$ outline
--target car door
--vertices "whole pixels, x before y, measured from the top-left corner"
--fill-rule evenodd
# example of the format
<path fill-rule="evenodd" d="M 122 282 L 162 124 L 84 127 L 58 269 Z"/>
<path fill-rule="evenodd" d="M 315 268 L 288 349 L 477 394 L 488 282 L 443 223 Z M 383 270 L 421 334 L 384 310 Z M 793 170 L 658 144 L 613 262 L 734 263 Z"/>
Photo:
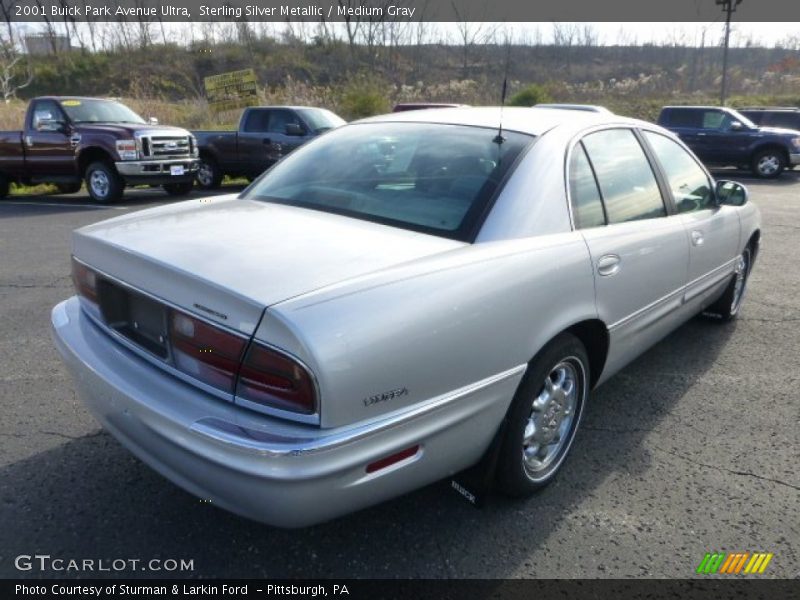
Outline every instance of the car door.
<path fill-rule="evenodd" d="M 67 119 L 58 103 L 54 100 L 47 99 L 34 101 L 24 135 L 23 140 L 28 170 L 32 177 L 38 179 L 52 179 L 56 177 L 65 177 L 76 175 L 74 152 L 75 142 L 65 128 L 61 130 L 48 129 L 54 122 L 61 123 L 66 128 Z"/>
<path fill-rule="evenodd" d="M 747 165 L 750 160 L 750 144 L 754 132 L 743 124 L 737 129 L 732 128 L 733 123 L 737 122 L 733 115 L 723 110 L 710 109 L 703 112 L 702 129 L 698 134 L 699 140 L 697 147 L 689 146 L 704 162 L 721 165 Z"/>
<path fill-rule="evenodd" d="M 272 109 L 270 113 L 269 125 L 268 129 L 273 145 L 273 162 L 278 160 L 298 147 L 305 141 L 308 130 L 304 123 L 294 111 L 289 109 Z M 292 127 L 297 135 L 290 133 Z"/>
<path fill-rule="evenodd" d="M 740 222 L 735 206 L 717 205 L 715 199 L 713 181 L 705 170 L 688 151 L 677 142 L 662 134 L 644 130 L 643 136 L 664 174 L 678 214 L 689 236 L 690 248 L 688 280 L 683 302 L 701 305 L 728 281 L 733 270 L 735 257 L 739 254 Z"/>
<path fill-rule="evenodd" d="M 672 131 L 700 156 L 702 150 L 701 145 L 704 136 L 701 136 L 702 130 L 702 109 L 689 107 L 685 108 L 675 107 L 664 109 L 666 112 L 666 118 L 664 122 L 658 122 Z"/>
<path fill-rule="evenodd" d="M 257 175 L 274 163 L 272 143 L 272 137 L 269 131 L 269 122 L 271 110 L 267 108 L 250 108 L 238 136 L 238 145 L 237 149 L 241 171 L 250 175 Z"/>
<path fill-rule="evenodd" d="M 594 266 L 595 288 L 598 316 L 609 328 L 611 343 L 605 373 L 612 374 L 677 325 L 675 311 L 680 308 L 689 259 L 688 239 L 682 221 L 666 203 L 653 168 L 636 134 L 629 128 L 612 128 L 589 133 L 573 149 L 570 160 L 570 198 L 575 226 L 581 230 Z"/>

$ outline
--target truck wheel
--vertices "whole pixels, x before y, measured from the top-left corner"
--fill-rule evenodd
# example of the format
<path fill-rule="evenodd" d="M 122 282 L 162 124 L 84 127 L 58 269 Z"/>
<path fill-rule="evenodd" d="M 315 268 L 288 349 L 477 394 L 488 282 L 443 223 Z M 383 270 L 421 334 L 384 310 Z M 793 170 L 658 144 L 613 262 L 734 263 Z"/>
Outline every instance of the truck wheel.
<path fill-rule="evenodd" d="M 774 178 L 779 176 L 786 166 L 786 161 L 781 151 L 777 149 L 766 149 L 756 153 L 752 162 L 752 170 L 758 177 L 765 178 Z"/>
<path fill-rule="evenodd" d="M 185 182 L 166 184 L 163 185 L 164 190 L 171 196 L 184 196 L 188 194 L 192 191 L 194 183 L 191 179 L 190 181 Z"/>
<path fill-rule="evenodd" d="M 85 178 L 86 186 L 90 196 L 95 202 L 103 204 L 113 203 L 121 199 L 124 189 L 124 184 L 122 179 L 111 165 L 103 162 L 96 162 L 89 165 L 86 171 Z"/>
<path fill-rule="evenodd" d="M 206 190 L 212 190 L 220 187 L 224 174 L 215 160 L 210 156 L 201 157 L 196 175 L 197 182 L 200 188 Z"/>
<path fill-rule="evenodd" d="M 56 186 L 60 194 L 73 194 L 78 192 L 81 188 L 82 183 L 69 183 L 65 184 L 57 184 Z"/>
<path fill-rule="evenodd" d="M 8 178 L 4 175 L 0 173 L 0 199 L 4 199 L 8 195 L 10 188 L 10 182 Z"/>

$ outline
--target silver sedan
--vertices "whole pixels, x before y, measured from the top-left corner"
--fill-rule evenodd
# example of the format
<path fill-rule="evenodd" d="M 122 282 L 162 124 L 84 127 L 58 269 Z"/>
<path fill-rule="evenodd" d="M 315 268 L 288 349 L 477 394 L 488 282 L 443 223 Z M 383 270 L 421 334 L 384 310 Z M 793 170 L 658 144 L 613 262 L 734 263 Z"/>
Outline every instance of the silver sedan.
<path fill-rule="evenodd" d="M 499 491 L 524 497 L 551 481 L 562 466 L 578 430 L 589 392 L 686 320 L 704 311 L 723 323 L 737 317 L 760 242 L 760 217 L 741 184 L 714 180 L 680 140 L 658 126 L 609 114 L 537 108 L 454 108 L 397 113 L 352 123 L 322 136 L 282 160 L 239 195 L 197 199 L 122 216 L 77 230 L 73 238 L 73 276 L 77 294 L 52 309 L 53 336 L 84 400 L 99 422 L 135 455 L 181 487 L 228 510 L 277 526 L 306 526 L 388 499 L 482 463 Z"/>

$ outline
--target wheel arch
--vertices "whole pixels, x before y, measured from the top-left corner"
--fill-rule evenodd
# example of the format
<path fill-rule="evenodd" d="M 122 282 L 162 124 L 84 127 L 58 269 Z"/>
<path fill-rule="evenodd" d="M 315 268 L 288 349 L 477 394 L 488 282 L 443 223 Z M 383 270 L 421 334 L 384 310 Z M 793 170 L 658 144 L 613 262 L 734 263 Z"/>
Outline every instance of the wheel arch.
<path fill-rule="evenodd" d="M 589 359 L 590 381 L 590 389 L 594 389 L 601 376 L 604 369 L 609 350 L 610 338 L 608 329 L 603 321 L 596 319 L 588 319 L 576 323 L 567 328 L 563 332 L 570 333 L 578 338 L 585 347 Z"/>
<path fill-rule="evenodd" d="M 100 161 L 113 163 L 113 158 L 108 152 L 102 148 L 95 146 L 90 146 L 81 151 L 78 158 L 78 171 L 81 178 L 85 177 L 88 166 L 94 162 Z"/>
<path fill-rule="evenodd" d="M 775 141 L 765 142 L 755 147 L 752 151 L 750 157 L 752 162 L 759 153 L 768 150 L 777 150 L 782 156 L 787 167 L 789 164 L 789 152 L 786 147 Z"/>

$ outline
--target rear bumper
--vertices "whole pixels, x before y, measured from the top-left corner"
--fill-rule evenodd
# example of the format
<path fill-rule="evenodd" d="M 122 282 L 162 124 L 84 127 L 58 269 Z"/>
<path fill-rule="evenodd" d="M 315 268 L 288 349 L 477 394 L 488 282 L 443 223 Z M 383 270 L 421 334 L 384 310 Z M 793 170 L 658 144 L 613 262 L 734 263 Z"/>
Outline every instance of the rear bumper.
<path fill-rule="evenodd" d="M 427 404 L 430 410 L 419 409 L 346 428 L 326 429 L 290 423 L 250 411 L 211 396 L 167 374 L 114 342 L 82 312 L 76 297 L 54 307 L 51 318 L 54 341 L 74 379 L 80 395 L 99 422 L 127 448 L 155 470 L 193 494 L 246 517 L 281 527 L 298 527 L 324 521 L 411 491 L 474 464 L 488 447 L 526 367 L 521 366 Z M 421 447 L 416 454 L 388 468 L 368 474 L 365 465 L 417 444 Z"/>
<path fill-rule="evenodd" d="M 182 158 L 182 159 L 135 161 L 119 161 L 115 163 L 116 169 L 128 184 L 154 184 L 177 183 L 192 180 L 198 170 L 199 160 L 192 158 Z M 172 174 L 172 167 L 183 167 L 183 174 L 177 175 Z"/>

